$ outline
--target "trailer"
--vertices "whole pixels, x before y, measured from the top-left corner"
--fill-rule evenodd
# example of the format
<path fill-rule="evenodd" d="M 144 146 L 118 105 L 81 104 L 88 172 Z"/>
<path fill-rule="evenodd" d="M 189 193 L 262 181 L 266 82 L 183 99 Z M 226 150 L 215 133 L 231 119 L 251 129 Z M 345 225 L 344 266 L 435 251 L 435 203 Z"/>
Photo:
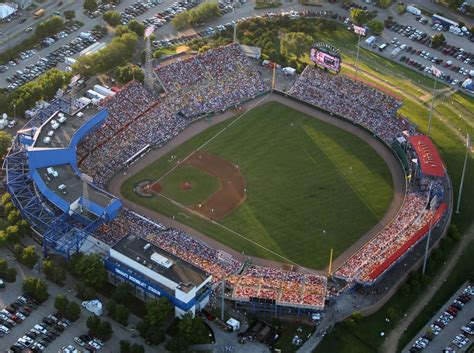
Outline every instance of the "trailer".
<path fill-rule="evenodd" d="M 414 15 L 419 16 L 420 16 L 422 12 L 421 11 L 421 10 L 412 5 L 410 5 L 406 7 L 407 12 L 408 12 Z"/>
<path fill-rule="evenodd" d="M 446 18 L 437 14 L 432 15 L 432 19 L 433 23 L 437 23 L 442 25 L 444 27 L 448 27 L 448 28 L 452 26 L 457 27 L 459 27 L 459 23 L 456 22 Z"/>
<path fill-rule="evenodd" d="M 89 90 L 87 90 L 87 92 L 85 94 L 87 98 L 92 99 L 100 100 L 105 98 L 105 96 L 91 89 Z"/>
<path fill-rule="evenodd" d="M 97 84 L 95 85 L 94 86 L 94 91 L 107 97 L 115 95 L 115 94 L 116 93 L 111 90 L 106 88 L 106 87 Z"/>

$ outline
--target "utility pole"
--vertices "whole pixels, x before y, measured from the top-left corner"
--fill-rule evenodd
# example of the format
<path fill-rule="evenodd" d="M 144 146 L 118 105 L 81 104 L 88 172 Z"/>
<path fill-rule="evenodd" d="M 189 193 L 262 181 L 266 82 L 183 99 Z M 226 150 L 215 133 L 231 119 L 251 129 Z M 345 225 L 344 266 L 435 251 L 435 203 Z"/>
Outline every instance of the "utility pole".
<path fill-rule="evenodd" d="M 355 78 L 357 78 L 358 72 L 358 64 L 360 48 L 360 41 L 361 35 L 365 35 L 366 31 L 364 27 L 362 27 L 354 25 L 354 31 L 357 35 L 358 33 L 357 49 L 355 65 Z"/>

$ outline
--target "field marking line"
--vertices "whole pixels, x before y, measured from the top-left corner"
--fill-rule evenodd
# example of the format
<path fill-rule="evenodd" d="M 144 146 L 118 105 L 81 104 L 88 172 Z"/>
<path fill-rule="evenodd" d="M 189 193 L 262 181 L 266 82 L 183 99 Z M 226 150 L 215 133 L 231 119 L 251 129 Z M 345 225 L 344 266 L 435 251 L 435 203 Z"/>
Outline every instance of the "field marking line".
<path fill-rule="evenodd" d="M 201 214 L 193 210 L 188 208 L 180 203 L 162 194 L 160 194 L 163 198 L 167 200 L 176 206 L 209 222 L 220 227 L 225 230 L 234 234 L 249 242 L 254 245 L 255 245 L 285 261 L 292 264 L 304 269 L 308 269 L 306 267 L 299 264 L 289 259 L 284 256 L 273 251 L 249 238 L 234 230 L 225 226 L 224 225 L 204 216 Z M 177 215 L 183 215 L 180 211 Z"/>
<path fill-rule="evenodd" d="M 258 100 L 252 108 L 244 112 L 219 131 L 213 136 L 212 136 L 206 141 L 190 153 L 181 161 L 160 177 L 156 181 L 152 183 L 152 186 L 160 181 L 171 173 L 183 163 L 189 159 L 192 155 L 203 148 L 230 127 L 242 118 L 249 112 L 258 106 L 266 99 L 271 96 L 267 93 L 262 99 Z"/>

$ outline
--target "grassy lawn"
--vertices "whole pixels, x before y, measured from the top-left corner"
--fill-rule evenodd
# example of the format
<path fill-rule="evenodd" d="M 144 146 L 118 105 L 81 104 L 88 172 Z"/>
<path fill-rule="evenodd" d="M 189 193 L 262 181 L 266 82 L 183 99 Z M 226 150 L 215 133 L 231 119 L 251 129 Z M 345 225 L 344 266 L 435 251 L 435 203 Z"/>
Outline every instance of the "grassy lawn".
<path fill-rule="evenodd" d="M 280 328 L 279 332 L 280 336 L 279 338 L 272 347 L 274 350 L 279 349 L 283 352 L 296 352 L 299 347 L 292 344 L 292 340 L 295 335 L 297 335 L 305 342 L 314 330 L 316 326 L 301 323 L 281 321 L 279 326 Z"/>
<path fill-rule="evenodd" d="M 219 189 L 219 180 L 215 177 L 210 175 L 205 172 L 200 170 L 193 166 L 181 165 L 161 180 L 160 184 L 162 187 L 162 193 L 166 196 L 184 205 L 193 205 L 206 199 Z M 186 190 L 182 187 L 184 183 L 189 183 L 192 185 L 191 189 Z"/>
<path fill-rule="evenodd" d="M 334 248 L 336 257 L 374 225 L 385 213 L 393 194 L 391 175 L 386 165 L 371 147 L 353 135 L 277 103 L 267 103 L 249 113 L 206 145 L 204 150 L 218 155 L 238 165 L 245 178 L 248 192 L 246 201 L 234 212 L 222 219 L 220 223 L 271 250 L 301 265 L 316 268 L 323 268 L 328 262 L 329 249 Z M 167 215 L 172 215 L 181 221 L 233 248 L 251 255 L 279 259 L 275 255 L 200 218 L 191 215 L 160 198 L 142 199 L 132 191 L 134 184 L 145 179 L 155 179 L 171 168 L 175 162 L 169 155 L 183 158 L 229 123 L 224 122 L 205 131 L 146 168 L 123 184 L 122 191 L 126 198 Z"/>

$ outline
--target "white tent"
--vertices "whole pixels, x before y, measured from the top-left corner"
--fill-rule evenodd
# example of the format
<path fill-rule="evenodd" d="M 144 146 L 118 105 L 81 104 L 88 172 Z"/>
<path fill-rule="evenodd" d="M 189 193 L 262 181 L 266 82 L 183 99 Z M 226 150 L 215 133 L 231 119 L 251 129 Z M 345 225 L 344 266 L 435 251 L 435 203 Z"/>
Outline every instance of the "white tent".
<path fill-rule="evenodd" d="M 238 331 L 240 328 L 240 321 L 236 320 L 236 319 L 231 317 L 231 318 L 225 323 L 231 327 L 233 331 Z"/>
<path fill-rule="evenodd" d="M 0 20 L 2 20 L 6 18 L 16 12 L 15 8 L 3 3 L 0 3 Z"/>

